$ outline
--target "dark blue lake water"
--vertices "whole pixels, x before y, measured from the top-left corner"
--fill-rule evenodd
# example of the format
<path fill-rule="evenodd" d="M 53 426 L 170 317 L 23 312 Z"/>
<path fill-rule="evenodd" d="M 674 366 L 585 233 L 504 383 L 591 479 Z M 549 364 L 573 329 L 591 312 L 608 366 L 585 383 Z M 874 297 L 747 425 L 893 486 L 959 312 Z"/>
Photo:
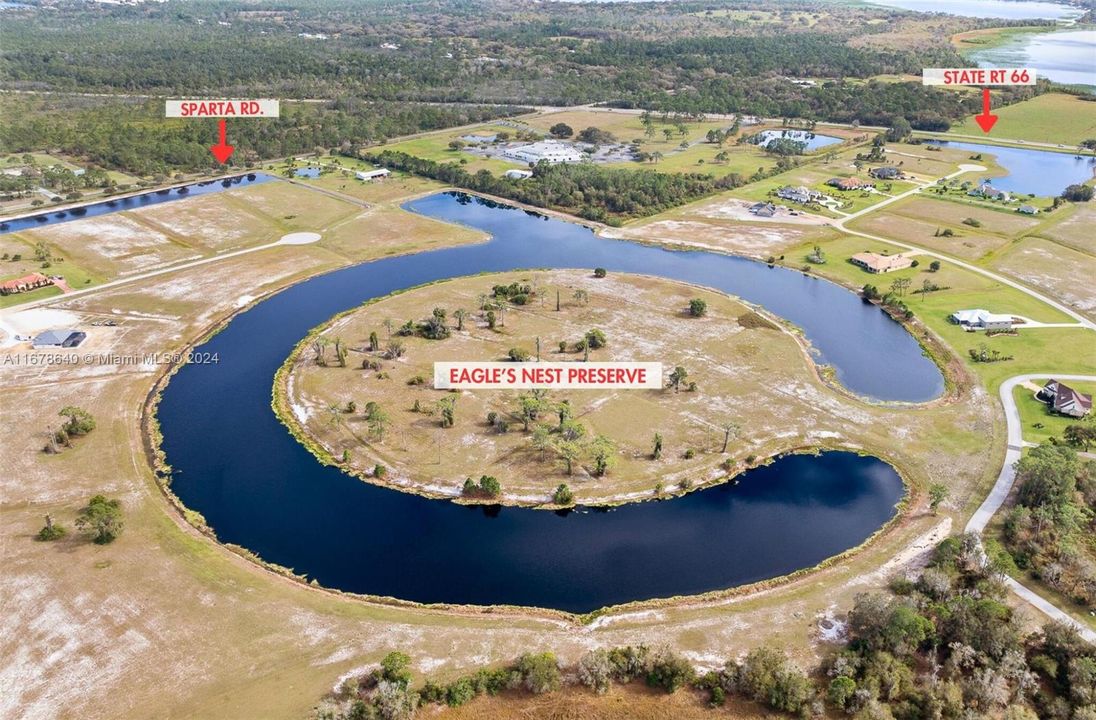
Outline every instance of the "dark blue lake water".
<path fill-rule="evenodd" d="M 928 142 L 948 147 L 967 150 L 974 154 L 993 155 L 998 163 L 1009 172 L 1005 177 L 992 177 L 992 186 L 1012 193 L 1051 197 L 1059 195 L 1068 185 L 1086 182 L 1091 179 L 1096 168 L 1096 159 L 1090 156 L 1078 157 L 1073 154 L 1034 149 L 1007 147 L 952 140 L 943 141 L 932 140 Z"/>
<path fill-rule="evenodd" d="M 579 611 L 632 600 L 698 593 L 777 576 L 815 563 L 860 543 L 893 515 L 904 488 L 895 470 L 880 460 L 841 452 L 789 457 L 741 476 L 740 483 L 699 491 L 675 500 L 626 506 L 612 511 L 584 510 L 564 516 L 538 510 L 470 508 L 372 486 L 319 463 L 278 422 L 269 405 L 273 374 L 300 338 L 331 315 L 369 299 L 430 280 L 476 272 L 538 266 L 631 269 L 771 298 L 777 313 L 798 306 L 815 309 L 798 315 L 836 358 L 844 360 L 841 343 L 861 343 L 853 356 L 869 360 L 849 367 L 845 375 L 887 395 L 934 396 L 942 386 L 940 375 L 902 328 L 836 285 L 727 256 L 678 252 L 600 239 L 583 227 L 460 194 L 440 194 L 412 202 L 410 209 L 489 230 L 495 237 L 490 243 L 377 261 L 323 275 L 284 290 L 236 317 L 199 350 L 218 353 L 219 364 L 185 365 L 165 388 L 158 415 L 175 491 L 187 506 L 202 513 L 223 541 L 245 546 L 269 561 L 293 568 L 329 587 L 427 602 L 527 604 Z M 839 336 L 828 341 L 826 327 Z"/>
<path fill-rule="evenodd" d="M 252 173 L 222 180 L 205 181 L 167 190 L 157 190 L 122 198 L 110 199 L 68 210 L 44 210 L 40 213 L 22 218 L 0 221 L 0 234 L 41 227 L 48 225 L 94 217 L 125 210 L 132 210 L 163 203 L 222 191 L 227 189 L 259 184 L 275 179 L 268 175 Z"/>

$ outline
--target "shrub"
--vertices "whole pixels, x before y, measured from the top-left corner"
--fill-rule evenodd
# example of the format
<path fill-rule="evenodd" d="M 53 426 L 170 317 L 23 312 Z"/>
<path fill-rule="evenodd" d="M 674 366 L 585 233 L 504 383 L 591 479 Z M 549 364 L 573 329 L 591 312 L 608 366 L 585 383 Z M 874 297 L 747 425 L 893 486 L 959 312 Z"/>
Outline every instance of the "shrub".
<path fill-rule="evenodd" d="M 527 362 L 531 356 L 527 351 L 516 347 L 514 348 L 510 348 L 507 354 L 510 361 L 517 362 Z"/>
<path fill-rule="evenodd" d="M 607 344 L 607 339 L 603 331 L 599 329 L 590 329 L 585 335 L 584 339 L 590 349 L 597 349 L 605 347 Z"/>
<path fill-rule="evenodd" d="M 376 464 L 373 470 L 373 475 L 375 478 L 380 479 L 384 477 L 386 473 L 386 467 L 380 464 Z"/>
<path fill-rule="evenodd" d="M 571 505 L 573 502 L 573 494 L 569 487 L 565 484 L 560 484 L 553 493 L 553 502 L 558 505 Z"/>
<path fill-rule="evenodd" d="M 520 657 L 513 668 L 521 675 L 523 688 L 534 694 L 541 694 L 558 690 L 561 683 L 559 668 L 555 655 L 549 652 L 537 654 L 526 654 Z"/>
<path fill-rule="evenodd" d="M 63 537 L 67 534 L 67 530 L 62 525 L 53 522 L 51 517 L 47 514 L 46 519 L 46 523 L 36 535 L 36 539 L 40 541 L 52 541 L 57 540 Z"/>
<path fill-rule="evenodd" d="M 1063 192 L 1061 196 L 1063 199 L 1075 202 L 1086 202 L 1092 200 L 1094 193 L 1093 187 L 1087 185 L 1077 184 L 1071 184 Z"/>
<path fill-rule="evenodd" d="M 677 655 L 666 649 L 661 649 L 653 660 L 646 677 L 646 682 L 649 687 L 656 687 L 664 690 L 668 693 L 672 693 L 695 678 L 695 672 L 691 664 L 684 658 Z"/>
<path fill-rule="evenodd" d="M 470 678 L 460 678 L 445 688 L 445 701 L 448 706 L 453 707 L 458 707 L 465 704 L 475 698 L 477 691 Z"/>
<path fill-rule="evenodd" d="M 595 649 L 583 655 L 578 664 L 578 678 L 582 684 L 592 689 L 596 694 L 604 694 L 610 687 L 614 669 L 613 664 L 610 659 L 609 651 L 602 649 Z"/>
<path fill-rule="evenodd" d="M 594 277 L 599 278 L 605 278 L 607 275 L 607 269 L 599 267 L 594 269 Z"/>

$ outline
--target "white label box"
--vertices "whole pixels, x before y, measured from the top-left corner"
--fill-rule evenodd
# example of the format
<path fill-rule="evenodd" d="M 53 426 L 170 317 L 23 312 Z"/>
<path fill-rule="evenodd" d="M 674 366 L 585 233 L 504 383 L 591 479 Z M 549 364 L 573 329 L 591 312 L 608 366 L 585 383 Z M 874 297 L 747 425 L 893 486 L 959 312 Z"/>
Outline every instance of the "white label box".
<path fill-rule="evenodd" d="M 257 99 L 253 100 L 237 99 L 185 99 L 183 100 L 167 100 L 165 104 L 165 117 L 174 118 L 235 118 L 280 117 L 280 101 L 273 99 Z"/>

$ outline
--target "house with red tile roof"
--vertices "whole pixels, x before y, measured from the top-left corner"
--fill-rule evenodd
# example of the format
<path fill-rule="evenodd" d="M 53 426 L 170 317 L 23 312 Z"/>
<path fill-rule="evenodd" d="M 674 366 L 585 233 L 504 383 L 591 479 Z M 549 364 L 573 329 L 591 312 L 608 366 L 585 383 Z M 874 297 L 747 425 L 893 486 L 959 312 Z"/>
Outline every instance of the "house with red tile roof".
<path fill-rule="evenodd" d="M 25 276 L 5 281 L 0 284 L 0 295 L 10 295 L 29 291 L 52 284 L 52 280 L 48 277 L 40 273 L 35 272 Z"/>

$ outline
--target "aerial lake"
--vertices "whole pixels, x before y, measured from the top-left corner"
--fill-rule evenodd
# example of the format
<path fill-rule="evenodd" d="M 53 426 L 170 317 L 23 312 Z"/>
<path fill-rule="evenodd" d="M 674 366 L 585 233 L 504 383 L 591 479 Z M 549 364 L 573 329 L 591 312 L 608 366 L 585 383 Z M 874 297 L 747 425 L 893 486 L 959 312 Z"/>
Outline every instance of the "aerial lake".
<path fill-rule="evenodd" d="M 1062 30 L 1053 32 L 1029 33 L 1017 33 L 1002 45 L 982 50 L 973 50 L 967 56 L 981 67 L 1026 67 L 1035 68 L 1039 77 L 1049 79 L 1062 84 L 1088 86 L 1096 89 L 1096 30 Z"/>
<path fill-rule="evenodd" d="M 1076 7 L 1059 3 L 1017 0 L 870 0 L 871 4 L 919 12 L 942 13 L 960 16 L 978 18 L 1019 19 L 1046 19 L 1065 20 L 1079 17 L 1084 12 Z"/>
<path fill-rule="evenodd" d="M 805 144 L 805 151 L 809 152 L 827 146 L 840 143 L 841 138 L 818 134 L 803 130 L 766 130 L 761 132 L 758 144 L 764 147 L 780 137 Z"/>
<path fill-rule="evenodd" d="M 333 588 L 428 602 L 533 605 L 579 611 L 634 600 L 700 593 L 778 576 L 816 563 L 861 543 L 894 514 L 904 488 L 896 471 L 882 460 L 841 452 L 786 457 L 742 475 L 738 481 L 663 502 L 640 503 L 612 510 L 582 509 L 565 515 L 520 508 L 472 508 L 377 487 L 321 464 L 280 424 L 269 404 L 274 373 L 307 331 L 339 312 L 397 290 L 438 279 L 528 267 L 607 267 L 610 272 L 635 271 L 693 282 L 740 295 L 796 322 L 842 381 L 859 393 L 883 399 L 927 400 L 942 393 L 943 377 L 905 329 L 843 288 L 794 271 L 707 252 L 679 252 L 598 237 L 586 227 L 461 193 L 443 193 L 411 201 L 408 210 L 485 230 L 493 236 L 487 243 L 380 260 L 332 272 L 287 288 L 237 316 L 198 350 L 218 354 L 219 364 L 185 364 L 165 387 L 158 413 L 173 489 L 188 507 L 202 513 L 222 541 L 240 545 Z"/>
<path fill-rule="evenodd" d="M 158 204 L 222 191 L 228 189 L 263 183 L 275 179 L 268 175 L 252 173 L 224 179 L 198 182 L 174 188 L 149 191 L 138 194 L 115 198 L 64 210 L 42 210 L 31 215 L 8 220 L 0 220 L 0 234 L 30 229 L 47 225 L 84 219 L 126 210 L 133 210 Z"/>
<path fill-rule="evenodd" d="M 974 154 L 993 155 L 999 165 L 1008 171 L 1008 175 L 992 178 L 992 185 L 996 188 L 1018 194 L 1033 194 L 1039 196 L 1051 197 L 1059 195 L 1068 185 L 1086 182 L 1092 178 L 1096 167 L 1096 159 L 1090 155 L 1082 156 L 1054 151 L 999 146 L 950 140 L 944 141 L 927 141 L 948 147 L 967 150 Z"/>

